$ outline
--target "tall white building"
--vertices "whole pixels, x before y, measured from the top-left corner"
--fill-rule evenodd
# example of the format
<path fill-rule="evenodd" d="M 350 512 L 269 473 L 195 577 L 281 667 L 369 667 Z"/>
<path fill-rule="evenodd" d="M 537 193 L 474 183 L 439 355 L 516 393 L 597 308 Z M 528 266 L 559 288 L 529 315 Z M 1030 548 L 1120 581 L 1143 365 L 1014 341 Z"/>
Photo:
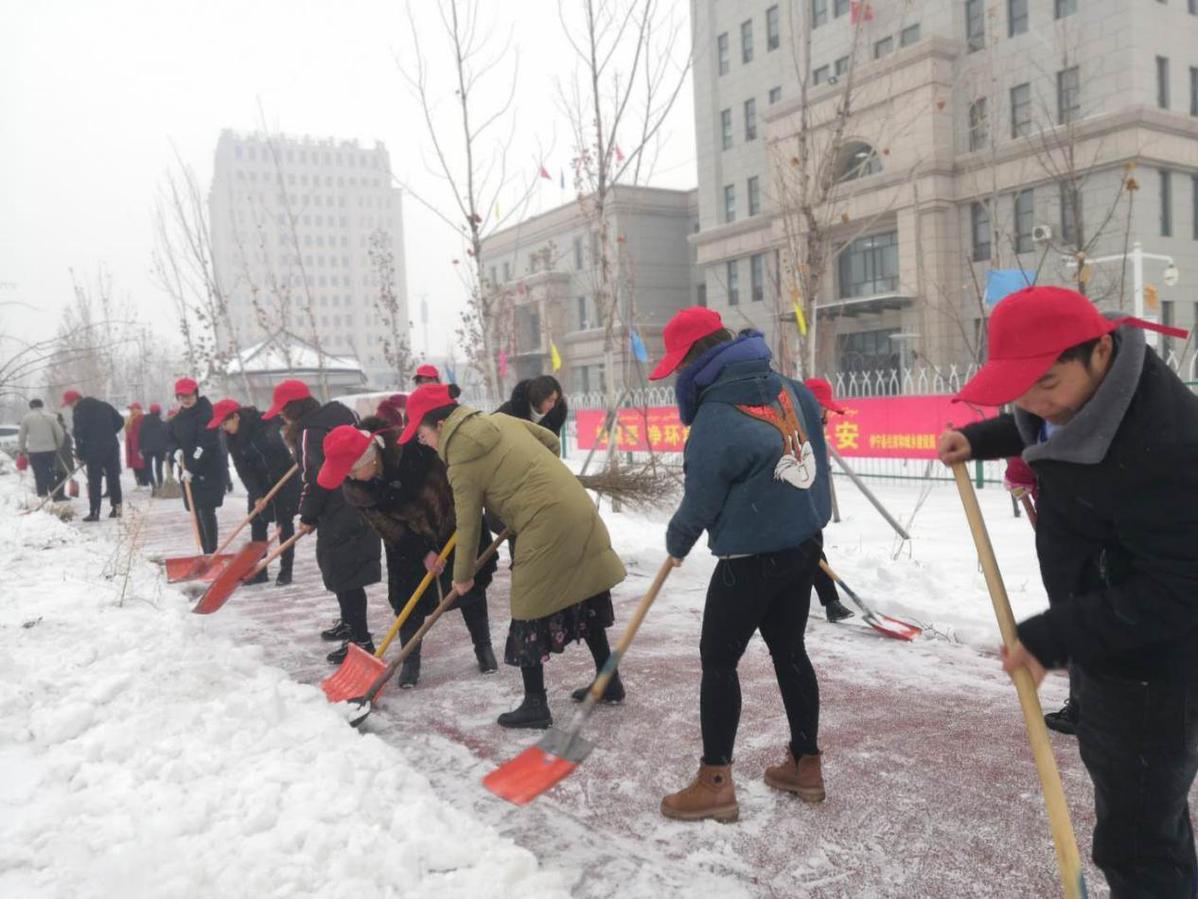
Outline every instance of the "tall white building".
<path fill-rule="evenodd" d="M 279 334 L 291 334 L 329 354 L 355 357 L 373 386 L 392 387 L 397 377 L 385 358 L 384 343 L 393 338 L 379 302 L 386 286 L 386 263 L 391 263 L 391 288 L 398 306 L 395 328 L 406 341 L 409 328 L 403 243 L 401 191 L 393 187 L 388 152 L 381 142 L 368 149 L 355 142 L 224 131 L 218 141 L 209 203 L 214 263 L 222 291 L 229 296 L 234 328 L 243 347 Z"/>

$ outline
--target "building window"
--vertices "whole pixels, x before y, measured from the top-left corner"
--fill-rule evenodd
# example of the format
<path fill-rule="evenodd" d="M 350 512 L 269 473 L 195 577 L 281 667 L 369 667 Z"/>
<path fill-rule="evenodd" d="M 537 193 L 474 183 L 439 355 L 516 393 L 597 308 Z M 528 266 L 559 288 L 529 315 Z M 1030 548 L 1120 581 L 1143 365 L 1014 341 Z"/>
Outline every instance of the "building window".
<path fill-rule="evenodd" d="M 840 370 L 845 373 L 888 371 L 898 367 L 899 360 L 892 337 L 898 333 L 897 329 L 882 329 L 838 335 L 837 339 Z"/>
<path fill-rule="evenodd" d="M 1198 175 L 1191 175 L 1192 204 L 1192 238 L 1198 241 Z M 1198 4 L 1198 0 L 1194 1 Z"/>
<path fill-rule="evenodd" d="M 1028 189 L 1017 193 L 1014 199 L 1015 249 L 1016 253 L 1026 253 L 1031 251 L 1033 247 L 1032 233 L 1034 226 L 1034 190 Z"/>
<path fill-rule="evenodd" d="M 1076 13 L 1077 11 L 1077 0 L 1054 0 L 1054 18 L 1060 19 Z"/>
<path fill-rule="evenodd" d="M 966 0 L 965 6 L 966 10 L 966 32 L 968 53 L 983 49 L 985 45 L 985 11 L 984 0 Z"/>
<path fill-rule="evenodd" d="M 988 209 L 985 203 L 975 201 L 971 206 L 971 229 L 972 257 L 973 261 L 988 261 L 991 257 L 991 223 Z"/>
<path fill-rule="evenodd" d="M 986 98 L 980 98 L 970 105 L 969 112 L 969 150 L 974 151 L 984 148 L 989 142 L 988 106 Z"/>
<path fill-rule="evenodd" d="M 768 97 L 768 101 L 770 105 L 777 103 L 781 98 L 781 93 L 782 89 L 779 85 L 770 89 Z"/>
<path fill-rule="evenodd" d="M 584 266 L 583 242 L 581 237 L 574 237 L 573 244 L 574 266 L 575 270 L 582 270 Z"/>
<path fill-rule="evenodd" d="M 728 305 L 739 305 L 739 278 L 738 261 L 732 260 L 726 263 L 726 277 Z"/>
<path fill-rule="evenodd" d="M 721 127 L 721 144 L 723 150 L 728 150 L 732 148 L 733 144 L 733 133 L 732 114 L 731 109 L 726 109 L 721 111 L 720 115 Z"/>
<path fill-rule="evenodd" d="M 1012 88 L 1010 92 L 1011 112 L 1011 123 L 1012 137 L 1016 138 L 1029 135 L 1031 131 L 1031 95 L 1030 84 L 1024 83 Z"/>
<path fill-rule="evenodd" d="M 839 17 L 848 13 L 850 9 L 850 0 L 834 0 L 834 17 Z"/>
<path fill-rule="evenodd" d="M 1167 170 L 1159 170 L 1160 201 L 1160 234 L 1164 237 L 1172 236 L 1173 231 L 1172 222 L 1172 207 L 1171 172 Z"/>
<path fill-rule="evenodd" d="M 917 23 L 904 28 L 900 33 L 900 47 L 907 47 L 917 42 L 920 38 L 920 25 Z"/>
<path fill-rule="evenodd" d="M 891 53 L 893 49 L 893 37 L 887 37 L 875 42 L 873 54 L 875 59 L 879 59 Z"/>
<path fill-rule="evenodd" d="M 587 301 L 585 296 L 577 296 L 578 330 L 587 330 L 589 327 L 589 322 L 587 314 Z"/>
<path fill-rule="evenodd" d="M 696 305 L 706 308 L 707 306 L 707 288 L 706 283 L 699 283 L 696 288 Z"/>
<path fill-rule="evenodd" d="M 853 241 L 841 253 L 838 261 L 840 297 L 845 298 L 864 297 L 893 292 L 897 289 L 899 272 L 897 232 L 889 232 L 881 234 L 865 236 Z"/>
<path fill-rule="evenodd" d="M 814 84 L 818 85 L 827 82 L 830 72 L 830 68 L 828 65 L 824 65 L 815 69 L 813 72 L 813 78 Z"/>
<path fill-rule="evenodd" d="M 717 38 L 718 70 L 718 74 L 722 76 L 728 73 L 730 68 L 729 37 L 727 33 L 722 33 Z"/>
<path fill-rule="evenodd" d="M 1080 112 L 1080 85 L 1078 67 L 1073 66 L 1057 73 L 1058 123 L 1065 124 L 1077 118 Z"/>
<path fill-rule="evenodd" d="M 760 185 L 758 176 L 751 176 L 747 182 L 748 206 L 748 212 L 749 216 L 754 216 L 760 214 L 761 208 Z"/>
<path fill-rule="evenodd" d="M 1028 11 L 1028 0 L 1008 0 L 1008 14 L 1009 38 L 1028 31 L 1029 16 Z"/>
<path fill-rule="evenodd" d="M 503 278 L 505 283 L 510 281 L 511 277 L 511 267 L 509 261 L 505 261 L 503 264 Z"/>
<path fill-rule="evenodd" d="M 828 0 L 811 0 L 811 13 L 812 27 L 815 28 L 827 23 L 828 19 Z"/>
<path fill-rule="evenodd" d="M 849 67 L 849 56 L 844 56 L 836 59 L 834 66 L 834 74 L 838 77 L 846 73 Z"/>
<path fill-rule="evenodd" d="M 766 14 L 767 38 L 767 52 L 778 49 L 780 45 L 780 17 L 779 6 L 775 5 L 767 9 Z"/>
<path fill-rule="evenodd" d="M 1198 67 L 1189 67 L 1190 93 L 1190 116 L 1198 116 Z M 1198 0 L 1193 1 L 1198 4 Z"/>
<path fill-rule="evenodd" d="M 864 142 L 850 142 L 842 151 L 841 159 L 837 169 L 837 181 L 847 181 L 879 173 L 881 169 L 880 159 L 874 148 Z"/>
<path fill-rule="evenodd" d="M 1156 56 L 1156 63 L 1157 93 L 1157 103 L 1159 108 L 1168 109 L 1170 100 L 1169 93 L 1169 62 L 1166 57 Z"/>
<path fill-rule="evenodd" d="M 741 24 L 740 28 L 742 51 L 742 63 L 747 64 L 751 62 L 753 58 L 754 49 L 753 44 L 753 25 L 752 20 L 746 20 Z"/>
<path fill-rule="evenodd" d="M 751 98 L 745 101 L 743 106 L 745 138 L 746 142 L 755 140 L 757 136 L 757 126 L 755 98 Z"/>
<path fill-rule="evenodd" d="M 1077 245 L 1079 236 L 1078 223 L 1081 219 L 1082 194 L 1078 188 L 1066 182 L 1060 185 L 1060 206 L 1061 238 L 1066 244 Z"/>
<path fill-rule="evenodd" d="M 735 190 L 735 185 L 730 184 L 724 186 L 724 220 L 729 223 L 735 221 L 736 215 Z"/>
<path fill-rule="evenodd" d="M 760 302 L 764 300 L 764 289 L 765 275 L 764 254 L 752 254 L 750 258 L 751 288 L 751 302 Z"/>

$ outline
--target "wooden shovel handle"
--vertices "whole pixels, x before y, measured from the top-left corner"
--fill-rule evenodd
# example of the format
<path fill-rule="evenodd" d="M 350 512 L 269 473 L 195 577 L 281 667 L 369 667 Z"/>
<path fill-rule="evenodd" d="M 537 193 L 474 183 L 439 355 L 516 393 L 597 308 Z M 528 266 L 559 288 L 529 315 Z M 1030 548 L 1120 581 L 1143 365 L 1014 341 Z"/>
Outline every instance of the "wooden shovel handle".
<path fill-rule="evenodd" d="M 81 463 L 64 477 L 64 478 L 51 488 L 46 495 L 37 506 L 31 509 L 27 509 L 18 514 L 27 515 L 39 511 L 46 506 L 66 483 L 69 480 L 83 468 L 85 463 Z"/>
<path fill-rule="evenodd" d="M 267 555 L 250 573 L 245 576 L 244 580 L 249 580 L 265 569 L 271 562 L 305 536 L 305 532 L 300 531 L 282 543 Z"/>
<path fill-rule="evenodd" d="M 291 467 L 263 498 L 259 500 L 255 507 L 240 523 L 217 549 L 213 555 L 219 555 L 227 549 L 238 535 L 259 513 L 259 504 L 262 508 L 273 499 L 291 477 L 295 475 L 298 470 L 298 464 Z"/>
<path fill-rule="evenodd" d="M 183 483 L 184 492 L 187 500 L 187 504 L 190 511 L 195 541 L 200 553 L 203 554 L 203 546 L 198 517 L 198 512 L 195 505 L 190 485 L 190 481 L 185 479 Z"/>
<path fill-rule="evenodd" d="M 1029 740 L 1042 787 L 1065 896 L 1069 899 L 1079 899 L 1086 894 L 1079 853 L 1062 784 L 1045 723 L 1036 687 L 1029 671 L 1020 667 L 1012 675 L 1022 709 Z M 1004 644 L 1010 651 L 1018 642 L 1016 625 L 994 552 L 968 471 L 963 463 L 954 463 L 952 468 L 981 564 Z"/>

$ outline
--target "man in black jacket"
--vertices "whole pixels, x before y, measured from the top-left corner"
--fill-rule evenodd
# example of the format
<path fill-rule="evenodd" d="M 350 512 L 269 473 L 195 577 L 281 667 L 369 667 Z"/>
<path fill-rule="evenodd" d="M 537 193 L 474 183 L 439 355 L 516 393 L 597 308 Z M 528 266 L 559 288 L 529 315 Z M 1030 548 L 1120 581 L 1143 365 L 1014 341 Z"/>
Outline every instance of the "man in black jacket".
<path fill-rule="evenodd" d="M 214 553 L 218 544 L 216 509 L 223 504 L 227 468 L 218 434 L 207 427 L 212 415 L 212 405 L 208 399 L 199 395 L 197 382 L 190 378 L 180 378 L 175 385 L 175 393 L 180 405 L 179 412 L 168 422 L 169 442 L 174 449 L 174 457 L 181 470 L 181 479 L 189 483 L 200 530 L 202 551 L 206 554 Z M 185 489 L 183 498 L 184 506 L 190 510 Z"/>
<path fill-rule="evenodd" d="M 117 435 L 124 429 L 124 420 L 114 407 L 105 402 L 92 397 L 84 397 L 74 389 L 64 392 L 63 405 L 72 407 L 73 421 L 72 428 L 76 457 L 86 464 L 89 504 L 89 514 L 82 521 L 94 522 L 99 520 L 102 496 L 101 478 L 106 479 L 111 507 L 110 518 L 120 517 L 122 502 L 120 478 L 120 453 Z"/>
<path fill-rule="evenodd" d="M 282 438 L 277 420 L 269 421 L 263 419 L 255 407 L 241 405 L 234 399 L 223 399 L 215 405 L 212 418 L 208 425 L 210 429 L 220 428 L 224 433 L 229 455 L 247 492 L 247 513 L 259 509 L 251 523 L 251 540 L 266 541 L 269 522 L 278 522 L 281 542 L 294 535 L 294 518 L 297 513 L 300 493 L 300 482 L 293 472 L 294 461 Z M 276 585 L 283 586 L 291 583 L 295 548 L 289 548 L 282 553 Z M 284 476 L 288 479 L 269 503 L 263 502 L 264 498 Z M 264 568 L 250 583 L 266 583 L 269 574 Z"/>
<path fill-rule="evenodd" d="M 153 493 L 156 494 L 163 482 L 163 463 L 167 441 L 167 428 L 161 417 L 161 404 L 151 402 L 148 413 L 143 418 L 139 438 L 139 447 L 145 462 Z"/>
<path fill-rule="evenodd" d="M 1094 783 L 1097 819 L 1092 856 L 1107 877 L 1113 897 L 1194 897 L 1198 870 L 1187 799 L 1198 765 L 1198 500 L 1198 399 L 1147 345 L 1138 325 L 1186 336 L 1132 319 L 1106 320 L 1084 296 L 1060 287 L 1029 287 L 998 304 L 989 322 L 989 361 L 957 398 L 978 405 L 1014 404 L 1015 412 L 942 434 L 938 451 L 945 463 L 1020 455 L 1034 469 L 1039 490 L 1036 543 L 1050 608 L 1018 625 L 1019 643 L 1003 660 L 1006 671 L 1026 666 L 1038 685 L 1047 670 L 1070 666 L 1079 705 L 1078 739 L 1081 756 Z"/>

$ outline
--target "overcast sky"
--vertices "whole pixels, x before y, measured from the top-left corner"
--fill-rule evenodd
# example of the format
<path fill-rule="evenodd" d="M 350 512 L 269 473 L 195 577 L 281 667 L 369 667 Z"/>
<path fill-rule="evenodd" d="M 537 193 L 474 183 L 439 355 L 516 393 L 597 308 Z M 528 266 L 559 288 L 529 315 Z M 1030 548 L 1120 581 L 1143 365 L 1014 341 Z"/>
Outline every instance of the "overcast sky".
<path fill-rule="evenodd" d="M 156 188 L 173 159 L 173 146 L 208 188 L 217 138 L 222 129 L 259 130 L 259 102 L 272 132 L 386 143 L 396 175 L 447 208 L 445 186 L 425 170 L 429 142 L 417 107 L 399 74 L 395 57 L 411 58 L 403 3 L 380 0 L 209 0 L 200 4 L 168 0 L 0 1 L 0 300 L 0 331 L 28 338 L 49 335 L 71 293 L 70 268 L 90 279 L 102 263 L 112 276 L 116 292 L 165 335 L 175 329 L 170 303 L 149 278 L 153 236 L 151 218 Z M 563 37 L 556 0 L 480 1 L 489 32 L 502 36 L 512 28 L 519 59 L 516 138 L 510 154 L 513 198 L 536 169 L 541 146 L 554 181 L 539 181 L 530 214 L 569 200 L 557 185 L 573 153 L 568 122 L 558 108 L 556 79 L 569 77 L 576 63 Z M 438 218 L 407 197 L 404 212 L 407 283 L 415 349 L 420 350 L 419 299 L 429 297 L 433 354 L 443 353 L 464 294 L 450 260 L 462 254 L 456 237 Z M 690 188 L 696 180 L 692 94 L 688 81 L 670 118 L 653 184 Z M 431 54 L 433 91 L 452 103 L 453 85 L 430 0 L 419 0 L 421 44 Z M 678 0 L 674 9 L 689 44 L 686 1 Z"/>

